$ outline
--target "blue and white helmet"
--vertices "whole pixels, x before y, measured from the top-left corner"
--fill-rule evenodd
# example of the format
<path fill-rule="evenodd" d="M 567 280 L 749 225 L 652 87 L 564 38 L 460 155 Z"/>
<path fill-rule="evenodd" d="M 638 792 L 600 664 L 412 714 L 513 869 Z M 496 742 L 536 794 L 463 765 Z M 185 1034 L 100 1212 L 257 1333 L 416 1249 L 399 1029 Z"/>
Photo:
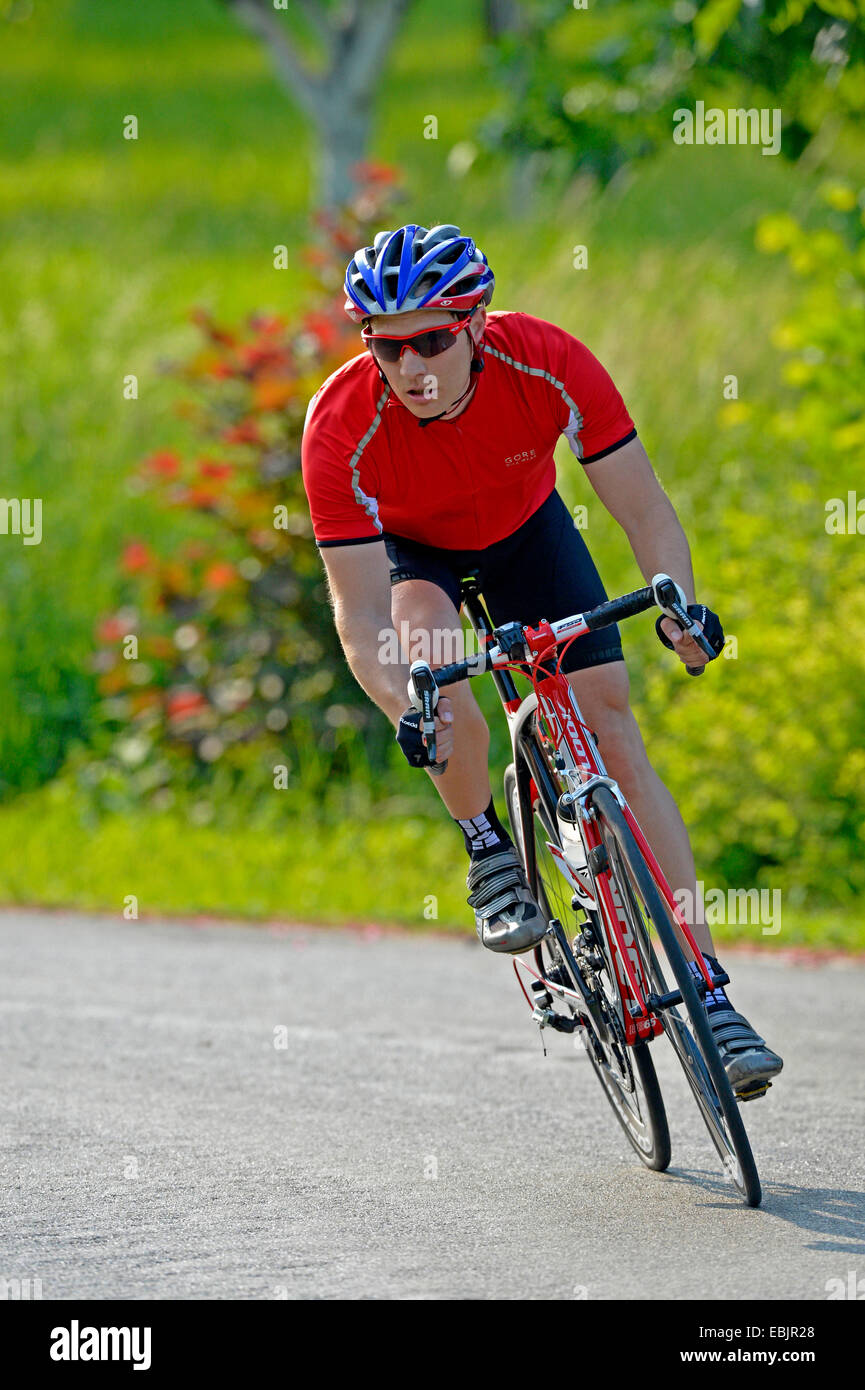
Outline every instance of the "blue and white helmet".
<path fill-rule="evenodd" d="M 440 308 L 458 312 L 473 308 L 482 300 L 489 303 L 494 285 L 494 276 L 483 253 L 454 225 L 440 225 L 429 229 L 412 223 L 393 231 L 382 231 L 375 236 L 374 243 L 357 251 L 347 267 L 345 282 L 345 311 L 352 320 L 359 323 L 369 316 Z"/>

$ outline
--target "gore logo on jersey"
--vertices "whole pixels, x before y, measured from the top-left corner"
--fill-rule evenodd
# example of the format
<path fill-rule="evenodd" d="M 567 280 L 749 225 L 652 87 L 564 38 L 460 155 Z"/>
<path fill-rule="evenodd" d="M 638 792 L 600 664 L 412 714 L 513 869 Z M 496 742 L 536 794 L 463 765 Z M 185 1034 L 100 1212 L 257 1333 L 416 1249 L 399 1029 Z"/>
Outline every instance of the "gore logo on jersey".
<path fill-rule="evenodd" d="M 506 467 L 514 466 L 530 460 L 536 457 L 537 450 L 533 449 L 524 451 L 508 456 L 503 460 Z"/>

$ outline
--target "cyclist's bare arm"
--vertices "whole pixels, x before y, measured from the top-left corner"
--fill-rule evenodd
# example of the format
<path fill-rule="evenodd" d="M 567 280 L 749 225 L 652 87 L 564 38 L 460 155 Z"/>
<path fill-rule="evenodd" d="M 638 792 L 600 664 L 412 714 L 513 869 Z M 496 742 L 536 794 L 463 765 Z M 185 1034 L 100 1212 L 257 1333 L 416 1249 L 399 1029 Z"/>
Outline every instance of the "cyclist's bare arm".
<path fill-rule="evenodd" d="M 351 671 L 365 692 L 396 726 L 407 705 L 408 665 L 382 660 L 382 652 L 394 649 L 392 643 L 384 646 L 385 634 L 392 628 L 389 562 L 383 542 L 327 547 L 321 550 L 327 573 L 336 629 Z"/>
<path fill-rule="evenodd" d="M 393 655 L 394 641 L 386 638 L 392 631 L 390 567 L 384 543 L 372 542 L 368 544 L 325 547 L 321 552 L 326 568 L 336 627 L 350 669 L 360 685 L 396 728 L 408 704 L 409 664 L 381 658 Z M 452 737 L 440 715 L 452 713 L 450 700 L 441 697 L 437 710 L 436 729 L 441 738 L 440 747 L 442 759 L 452 755 Z"/>
<path fill-rule="evenodd" d="M 675 579 L 684 591 L 687 605 L 695 603 L 695 588 L 689 544 L 673 506 L 657 478 L 640 439 L 634 439 L 611 454 L 585 466 L 590 483 L 604 505 L 625 531 L 642 574 L 649 584 L 656 573 L 663 572 Z M 687 667 L 703 666 L 708 659 L 690 637 L 679 632 L 677 624 L 665 617 L 662 628 L 676 644 L 677 656 Z"/>
<path fill-rule="evenodd" d="M 594 490 L 605 507 L 625 531 L 644 579 L 650 584 L 654 575 L 660 572 L 670 575 L 684 589 L 688 605 L 695 602 L 693 571 L 688 541 L 671 502 L 657 478 L 642 443 L 636 438 L 612 453 L 584 466 L 584 470 Z"/>

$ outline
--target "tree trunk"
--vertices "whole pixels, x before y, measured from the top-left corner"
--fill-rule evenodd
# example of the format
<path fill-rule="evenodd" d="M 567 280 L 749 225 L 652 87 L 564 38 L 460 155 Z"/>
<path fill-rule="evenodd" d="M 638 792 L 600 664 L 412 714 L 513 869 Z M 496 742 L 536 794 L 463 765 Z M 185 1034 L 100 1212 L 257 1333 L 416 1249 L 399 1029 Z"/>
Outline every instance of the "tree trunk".
<path fill-rule="evenodd" d="M 495 41 L 506 33 L 516 31 L 520 26 L 522 17 L 519 5 L 516 0 L 483 0 L 483 22 L 486 35 L 490 40 Z"/>
<path fill-rule="evenodd" d="M 295 0 L 327 48 L 328 64 L 324 73 L 312 71 L 300 57 L 292 31 L 274 11 L 271 0 L 224 0 L 242 24 L 266 44 L 282 87 L 312 122 L 320 141 L 318 205 L 328 209 L 348 200 L 357 187 L 351 168 L 366 156 L 371 127 L 371 112 L 375 88 L 397 29 L 412 0 L 349 0 L 341 8 L 330 10 L 311 0 Z"/>
<path fill-rule="evenodd" d="M 332 103 L 322 108 L 317 125 L 320 140 L 319 161 L 318 204 L 325 208 L 336 207 L 348 201 L 356 190 L 356 179 L 352 172 L 353 167 L 367 156 L 371 122 L 369 103 L 354 103 L 350 105 Z"/>

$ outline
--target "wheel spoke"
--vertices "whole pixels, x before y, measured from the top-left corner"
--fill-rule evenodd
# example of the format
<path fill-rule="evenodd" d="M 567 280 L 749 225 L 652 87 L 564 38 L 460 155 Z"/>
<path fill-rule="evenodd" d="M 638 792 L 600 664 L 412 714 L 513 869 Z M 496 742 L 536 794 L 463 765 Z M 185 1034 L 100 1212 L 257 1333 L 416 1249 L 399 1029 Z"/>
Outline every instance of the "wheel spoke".
<path fill-rule="evenodd" d="M 620 1124 L 643 1163 L 657 1170 L 665 1169 L 670 1159 L 669 1134 L 662 1100 L 648 1048 L 642 1043 L 627 1048 L 620 1014 L 621 1004 L 610 964 L 600 952 L 598 969 L 585 960 L 577 965 L 595 998 L 594 1008 L 608 1036 L 602 1037 L 591 1019 L 580 1027 L 586 1053 Z M 557 823 L 539 798 L 533 809 L 535 872 L 532 886 L 545 919 L 555 919 L 561 924 L 566 940 L 575 937 L 573 951 L 580 956 L 577 942 L 581 928 L 572 904 L 573 892 L 549 846 L 561 847 Z M 546 938 L 536 950 L 536 960 L 541 973 L 548 978 L 567 968 L 560 950 Z M 505 780 L 506 803 L 518 845 L 520 820 L 516 798 L 517 775 L 510 768 Z M 570 1005 L 563 1006 L 573 1013 L 577 1011 Z M 557 785 L 556 796 L 565 786 Z"/>

